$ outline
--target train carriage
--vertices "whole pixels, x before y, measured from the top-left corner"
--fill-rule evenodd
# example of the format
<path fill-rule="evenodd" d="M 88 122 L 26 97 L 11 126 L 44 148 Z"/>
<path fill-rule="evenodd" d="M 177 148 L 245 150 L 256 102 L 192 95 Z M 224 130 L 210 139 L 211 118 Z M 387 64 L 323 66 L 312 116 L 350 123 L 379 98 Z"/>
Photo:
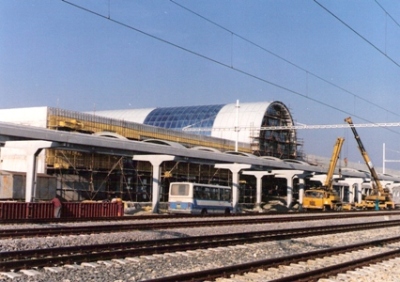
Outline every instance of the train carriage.
<path fill-rule="evenodd" d="M 176 213 L 195 214 L 228 214 L 232 212 L 232 187 L 216 185 L 182 182 L 172 182 L 170 185 L 168 207 L 168 212 L 172 214 Z"/>

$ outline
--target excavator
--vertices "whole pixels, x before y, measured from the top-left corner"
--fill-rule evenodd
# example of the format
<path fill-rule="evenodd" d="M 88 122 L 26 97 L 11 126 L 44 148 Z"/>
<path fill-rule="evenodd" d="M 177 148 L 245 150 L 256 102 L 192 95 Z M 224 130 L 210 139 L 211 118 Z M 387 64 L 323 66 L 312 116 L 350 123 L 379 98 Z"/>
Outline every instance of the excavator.
<path fill-rule="evenodd" d="M 309 209 L 325 211 L 330 210 L 334 210 L 339 211 L 343 209 L 343 204 L 337 192 L 333 188 L 333 176 L 334 172 L 340 152 L 345 138 L 339 137 L 335 143 L 328 170 L 326 178 L 322 187 L 314 188 L 309 189 L 305 191 L 303 199 L 303 203 L 302 207 L 306 210 Z"/>
<path fill-rule="evenodd" d="M 373 189 L 371 194 L 364 197 L 360 203 L 356 203 L 355 207 L 359 209 L 371 209 L 375 208 L 376 210 L 381 209 L 395 209 L 395 204 L 393 201 L 392 196 L 389 189 L 383 187 L 380 181 L 373 165 L 361 140 L 361 139 L 356 130 L 351 117 L 347 117 L 344 121 L 349 124 L 353 132 L 355 138 L 358 144 L 358 147 L 365 162 L 370 172 Z"/>

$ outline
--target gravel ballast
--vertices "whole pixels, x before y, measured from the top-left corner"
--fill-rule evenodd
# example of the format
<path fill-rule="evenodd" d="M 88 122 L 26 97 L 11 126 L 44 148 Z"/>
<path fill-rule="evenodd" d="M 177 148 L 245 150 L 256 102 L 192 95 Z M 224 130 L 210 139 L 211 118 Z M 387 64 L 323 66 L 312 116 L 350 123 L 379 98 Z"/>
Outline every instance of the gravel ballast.
<path fill-rule="evenodd" d="M 55 269 L 40 269 L 36 270 L 39 274 L 32 276 L 19 272 L 15 273 L 22 276 L 11 279 L 4 273 L 0 275 L 0 281 L 60 281 L 64 282 L 81 281 L 137 281 L 174 275 L 181 273 L 196 271 L 276 257 L 326 248 L 391 237 L 400 234 L 400 227 L 393 227 L 389 228 L 352 232 L 287 240 L 276 242 L 269 242 L 197 251 L 192 251 L 127 259 L 123 257 L 120 261 L 106 262 L 98 262 L 94 264 L 77 265 L 69 267 L 61 267 L 58 272 L 51 272 Z M 173 229 L 169 230 L 139 231 L 116 233 L 58 237 L 16 239 L 0 240 L 0 252 L 12 251 L 92 244 L 100 244 L 116 242 L 122 242 L 206 235 L 294 228 L 307 226 L 311 227 L 328 225 L 372 222 L 400 218 L 400 216 L 379 216 L 375 217 L 317 221 L 247 225 Z"/>

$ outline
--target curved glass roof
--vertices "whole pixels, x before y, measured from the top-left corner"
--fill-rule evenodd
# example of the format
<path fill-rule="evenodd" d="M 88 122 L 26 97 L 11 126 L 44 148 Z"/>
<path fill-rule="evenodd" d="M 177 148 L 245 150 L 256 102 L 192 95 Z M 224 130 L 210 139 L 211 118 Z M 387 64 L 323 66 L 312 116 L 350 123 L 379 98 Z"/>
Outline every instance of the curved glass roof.
<path fill-rule="evenodd" d="M 213 127 L 214 121 L 217 115 L 220 110 L 224 105 L 208 105 L 204 106 L 197 106 L 179 107 L 157 108 L 150 112 L 144 120 L 144 124 L 176 130 L 181 130 L 186 127 L 195 128 L 199 128 L 198 134 L 211 135 L 210 127 L 211 129 Z M 204 131 L 201 131 L 201 127 L 202 128 L 208 129 Z"/>
<path fill-rule="evenodd" d="M 239 105 L 235 103 L 228 104 L 193 106 L 144 109 L 137 109 L 97 112 L 96 114 L 112 117 L 118 116 L 121 120 L 137 122 L 148 125 L 158 127 L 179 131 L 185 131 L 189 133 L 210 136 L 227 140 L 250 144 L 253 154 L 263 156 L 270 156 L 282 159 L 297 159 L 297 139 L 295 129 L 275 130 L 269 130 L 268 127 L 273 126 L 289 126 L 293 125 L 293 120 L 289 110 L 282 102 L 276 101 L 272 102 L 257 102 L 243 103 Z"/>

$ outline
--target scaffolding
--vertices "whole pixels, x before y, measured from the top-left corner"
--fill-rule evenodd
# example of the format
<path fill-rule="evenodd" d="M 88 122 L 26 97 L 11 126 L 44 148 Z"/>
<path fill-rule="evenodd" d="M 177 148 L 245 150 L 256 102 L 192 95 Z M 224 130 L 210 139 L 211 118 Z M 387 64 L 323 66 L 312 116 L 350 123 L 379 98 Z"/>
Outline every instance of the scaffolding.
<path fill-rule="evenodd" d="M 236 145 L 233 141 L 207 136 L 193 134 L 156 127 L 97 116 L 93 114 L 89 114 L 54 108 L 48 108 L 47 127 L 54 130 L 78 132 L 82 133 L 91 134 L 101 133 L 105 135 L 115 136 L 131 140 L 140 141 L 151 139 L 155 139 L 176 142 L 181 144 L 189 148 L 198 146 L 212 148 L 221 151 L 233 151 Z M 57 153 L 57 150 L 51 150 L 48 156 L 47 164 L 55 168 L 70 167 L 71 163 L 65 163 L 65 160 L 59 156 L 61 155 L 65 156 L 69 155 L 69 159 L 74 161 L 73 167 L 88 167 L 90 164 L 86 154 L 65 151 Z M 250 145 L 245 143 L 239 143 L 239 152 L 251 153 Z M 96 160 L 96 167 L 103 168 L 109 167 L 109 159 L 103 160 Z"/>
<path fill-rule="evenodd" d="M 296 137 L 296 132 L 294 129 L 268 130 L 261 129 L 256 131 L 251 131 L 251 137 L 252 141 L 251 146 L 253 154 L 261 156 L 270 156 L 282 159 L 298 159 L 298 153 L 297 155 L 298 148 L 301 144 Z M 263 118 L 261 128 L 277 126 L 292 126 L 293 124 L 291 116 L 287 109 L 282 104 L 274 104 L 273 106 L 268 108 Z"/>
<path fill-rule="evenodd" d="M 127 201 L 142 202 L 150 202 L 152 197 L 152 167 L 150 163 L 134 161 L 129 157 L 112 156 L 57 149 L 47 149 L 46 154 L 46 167 L 47 173 L 59 177 L 58 191 L 66 200 L 100 200 L 114 198 L 120 198 Z M 98 134 L 137 141 L 153 139 L 175 142 L 188 147 L 206 147 L 216 149 L 222 152 L 234 150 L 236 142 L 219 138 L 172 130 L 98 116 L 92 114 L 76 112 L 55 108 L 48 108 L 47 119 L 47 128 L 54 130 L 76 132 L 87 134 Z M 164 162 L 161 168 L 161 202 L 166 201 L 170 182 L 175 181 L 189 181 L 194 182 L 227 185 L 232 185 L 232 176 L 229 170 L 215 169 L 211 164 L 206 164 L 179 162 Z M 296 135 L 294 131 L 286 130 L 270 132 L 262 129 L 254 139 L 253 144 L 239 142 L 237 151 L 241 152 L 285 158 L 294 158 L 296 154 Z M 263 126 L 280 125 L 291 125 L 291 116 L 283 105 L 278 104 L 268 109 L 263 120 Z M 253 189 L 248 200 L 253 198 Z"/>
<path fill-rule="evenodd" d="M 94 200 L 114 198 L 121 198 L 129 201 L 142 202 L 151 201 L 152 168 L 150 163 L 134 161 L 128 157 L 94 154 L 75 151 L 55 149 L 47 149 L 46 154 L 46 173 L 58 176 L 60 193 L 67 200 Z M 235 145 L 233 141 L 170 130 L 88 114 L 53 108 L 48 108 L 47 121 L 47 128 L 54 130 L 76 132 L 87 134 L 96 134 L 100 133 L 129 140 L 142 141 L 150 139 L 156 139 L 180 143 L 188 148 L 197 146 L 213 148 L 222 151 L 232 151 Z M 187 163 L 165 162 L 162 167 L 161 200 L 166 200 L 168 193 L 169 181 L 195 181 L 201 183 L 217 183 L 227 185 L 227 181 L 231 178 L 227 171 L 215 169 L 210 165 Z M 247 153 L 251 152 L 249 144 L 240 143 L 239 150 Z"/>

